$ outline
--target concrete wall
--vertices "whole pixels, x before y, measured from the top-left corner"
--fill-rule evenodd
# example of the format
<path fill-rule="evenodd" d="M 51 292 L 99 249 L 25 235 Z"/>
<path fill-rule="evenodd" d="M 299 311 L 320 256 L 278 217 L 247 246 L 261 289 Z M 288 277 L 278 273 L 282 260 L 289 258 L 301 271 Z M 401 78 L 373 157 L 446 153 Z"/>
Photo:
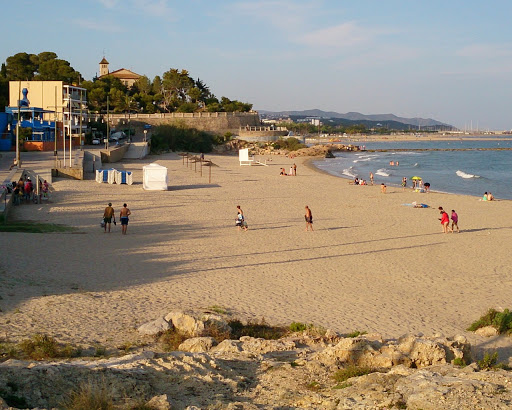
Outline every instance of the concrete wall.
<path fill-rule="evenodd" d="M 108 150 L 103 150 L 99 153 L 101 153 L 101 162 L 104 163 L 112 163 L 117 162 L 123 159 L 125 154 L 129 148 L 129 144 L 125 144 L 117 148 L 112 148 L 107 151 Z"/>

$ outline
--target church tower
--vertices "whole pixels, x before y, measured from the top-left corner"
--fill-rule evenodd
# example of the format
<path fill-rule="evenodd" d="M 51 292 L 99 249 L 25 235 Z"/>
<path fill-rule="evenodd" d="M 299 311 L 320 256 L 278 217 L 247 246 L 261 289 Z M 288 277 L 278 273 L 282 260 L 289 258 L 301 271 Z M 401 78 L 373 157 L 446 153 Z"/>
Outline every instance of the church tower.
<path fill-rule="evenodd" d="M 103 58 L 99 64 L 100 66 L 100 77 L 109 74 L 109 67 L 108 69 L 109 62 L 103 56 Z"/>

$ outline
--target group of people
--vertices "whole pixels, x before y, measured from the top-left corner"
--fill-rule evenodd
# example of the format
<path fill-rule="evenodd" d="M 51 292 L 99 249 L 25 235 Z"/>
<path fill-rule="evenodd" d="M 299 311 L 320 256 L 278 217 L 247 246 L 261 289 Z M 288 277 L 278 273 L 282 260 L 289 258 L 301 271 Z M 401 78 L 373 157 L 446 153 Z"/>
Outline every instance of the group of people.
<path fill-rule="evenodd" d="M 287 174 L 285 168 L 280 168 L 280 176 L 296 176 L 297 174 L 297 167 L 295 163 L 291 166 L 290 167 L 289 174 Z"/>
<path fill-rule="evenodd" d="M 390 161 L 389 165 L 392 166 L 399 166 L 399 161 Z"/>
<path fill-rule="evenodd" d="M 366 181 L 367 180 L 361 179 L 360 180 L 357 176 L 354 180 L 354 185 L 368 185 Z"/>
<path fill-rule="evenodd" d="M 19 205 L 23 201 L 29 203 L 33 201 L 37 202 L 41 199 L 48 199 L 49 191 L 49 184 L 45 179 L 42 184 L 39 180 L 40 198 L 38 197 L 33 183 L 30 177 L 26 176 L 21 178 L 16 182 L 13 181 L 11 185 L 8 190 L 13 192 L 13 205 Z"/>
<path fill-rule="evenodd" d="M 452 234 L 456 228 L 458 233 L 459 232 L 460 232 L 458 225 L 458 215 L 455 210 L 451 210 L 451 218 L 445 210 L 441 206 L 438 208 L 442 217 L 438 219 L 441 221 L 442 228 L 442 232 L 445 233 L 452 232 Z M 450 218 L 451 220 L 451 227 L 449 226 L 450 224 Z"/>
<path fill-rule="evenodd" d="M 104 232 L 107 233 L 107 227 L 110 234 L 111 229 L 111 225 L 112 221 L 116 226 L 115 210 L 112 206 L 112 203 L 108 203 L 108 205 L 105 209 L 103 217 L 103 221 L 102 225 L 104 228 Z M 127 228 L 129 219 L 129 215 L 131 215 L 131 211 L 127 208 L 127 204 L 125 203 L 122 208 L 120 212 L 119 217 L 121 223 L 122 229 L 122 234 L 125 235 L 127 231 Z"/>
<path fill-rule="evenodd" d="M 494 200 L 494 197 L 492 193 L 490 192 L 485 192 L 482 198 L 482 201 L 490 201 Z"/>

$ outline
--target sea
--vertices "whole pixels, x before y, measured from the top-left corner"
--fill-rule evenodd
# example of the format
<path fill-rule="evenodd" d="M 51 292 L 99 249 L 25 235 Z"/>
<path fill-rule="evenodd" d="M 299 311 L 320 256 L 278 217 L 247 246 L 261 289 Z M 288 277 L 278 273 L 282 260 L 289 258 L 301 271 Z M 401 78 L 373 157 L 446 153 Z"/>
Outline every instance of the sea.
<path fill-rule="evenodd" d="M 326 158 L 312 162 L 317 168 L 333 175 L 349 179 L 365 179 L 369 183 L 369 173 L 374 173 L 374 185 L 383 183 L 389 186 L 400 186 L 403 177 L 407 177 L 407 186 L 412 187 L 412 177 L 417 176 L 430 184 L 432 191 L 467 195 L 481 197 L 486 192 L 490 192 L 498 199 L 512 199 L 512 140 L 479 137 L 469 140 L 434 141 L 430 140 L 371 142 L 350 142 L 350 144 L 364 147 L 367 151 L 347 152 L 335 152 L 335 158 Z M 397 164 L 392 166 L 390 162 Z"/>

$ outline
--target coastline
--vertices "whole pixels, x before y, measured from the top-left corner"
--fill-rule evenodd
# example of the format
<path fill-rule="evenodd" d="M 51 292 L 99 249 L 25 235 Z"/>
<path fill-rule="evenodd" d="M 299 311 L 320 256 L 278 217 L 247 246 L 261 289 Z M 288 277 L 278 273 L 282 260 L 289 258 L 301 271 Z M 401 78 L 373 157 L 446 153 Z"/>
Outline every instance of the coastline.
<path fill-rule="evenodd" d="M 484 340 L 464 330 L 490 307 L 507 308 L 512 285 L 507 276 L 512 259 L 507 248 L 511 235 L 512 217 L 509 200 L 485 204 L 469 196 L 432 192 L 421 198 L 431 206 L 430 210 L 402 206 L 418 199 L 416 193 L 390 187 L 384 196 L 378 186 L 356 187 L 311 165 L 314 159 L 274 157 L 268 167 L 240 167 L 236 156 L 209 156 L 220 167 L 213 169 L 212 184 L 188 167 L 174 153 L 146 159 L 115 164 L 133 172 L 135 181 L 141 181 L 142 166 L 153 160 L 169 168 L 170 191 L 143 191 L 140 182 L 131 186 L 98 184 L 94 181 L 57 180 L 53 202 L 40 207 L 24 205 L 15 209 L 14 218 L 74 225 L 83 235 L 59 234 L 44 235 L 0 233 L 2 243 L 10 243 L 10 258 L 1 264 L 6 273 L 2 280 L 0 330 L 15 340 L 40 331 L 73 343 L 117 345 L 143 339 L 134 328 L 175 309 L 205 309 L 216 304 L 243 320 L 265 318 L 269 323 L 285 325 L 297 320 L 344 332 L 359 331 L 377 332 L 387 337 L 397 337 L 405 333 L 444 334 L 463 334 L 476 344 Z M 117 210 L 124 201 L 132 211 L 127 237 L 122 237 L 116 227 L 111 235 L 101 232 L 98 221 L 109 199 Z M 438 220 L 437 206 L 458 210 L 462 233 L 442 235 Z M 236 204 L 243 208 L 249 224 L 249 232 L 237 232 L 234 222 Z M 314 232 L 304 232 L 304 207 L 307 203 L 314 214 Z M 295 161 L 298 166 L 298 177 L 279 177 L 279 167 L 288 167 Z M 45 259 L 27 256 L 24 249 L 34 249 Z"/>

